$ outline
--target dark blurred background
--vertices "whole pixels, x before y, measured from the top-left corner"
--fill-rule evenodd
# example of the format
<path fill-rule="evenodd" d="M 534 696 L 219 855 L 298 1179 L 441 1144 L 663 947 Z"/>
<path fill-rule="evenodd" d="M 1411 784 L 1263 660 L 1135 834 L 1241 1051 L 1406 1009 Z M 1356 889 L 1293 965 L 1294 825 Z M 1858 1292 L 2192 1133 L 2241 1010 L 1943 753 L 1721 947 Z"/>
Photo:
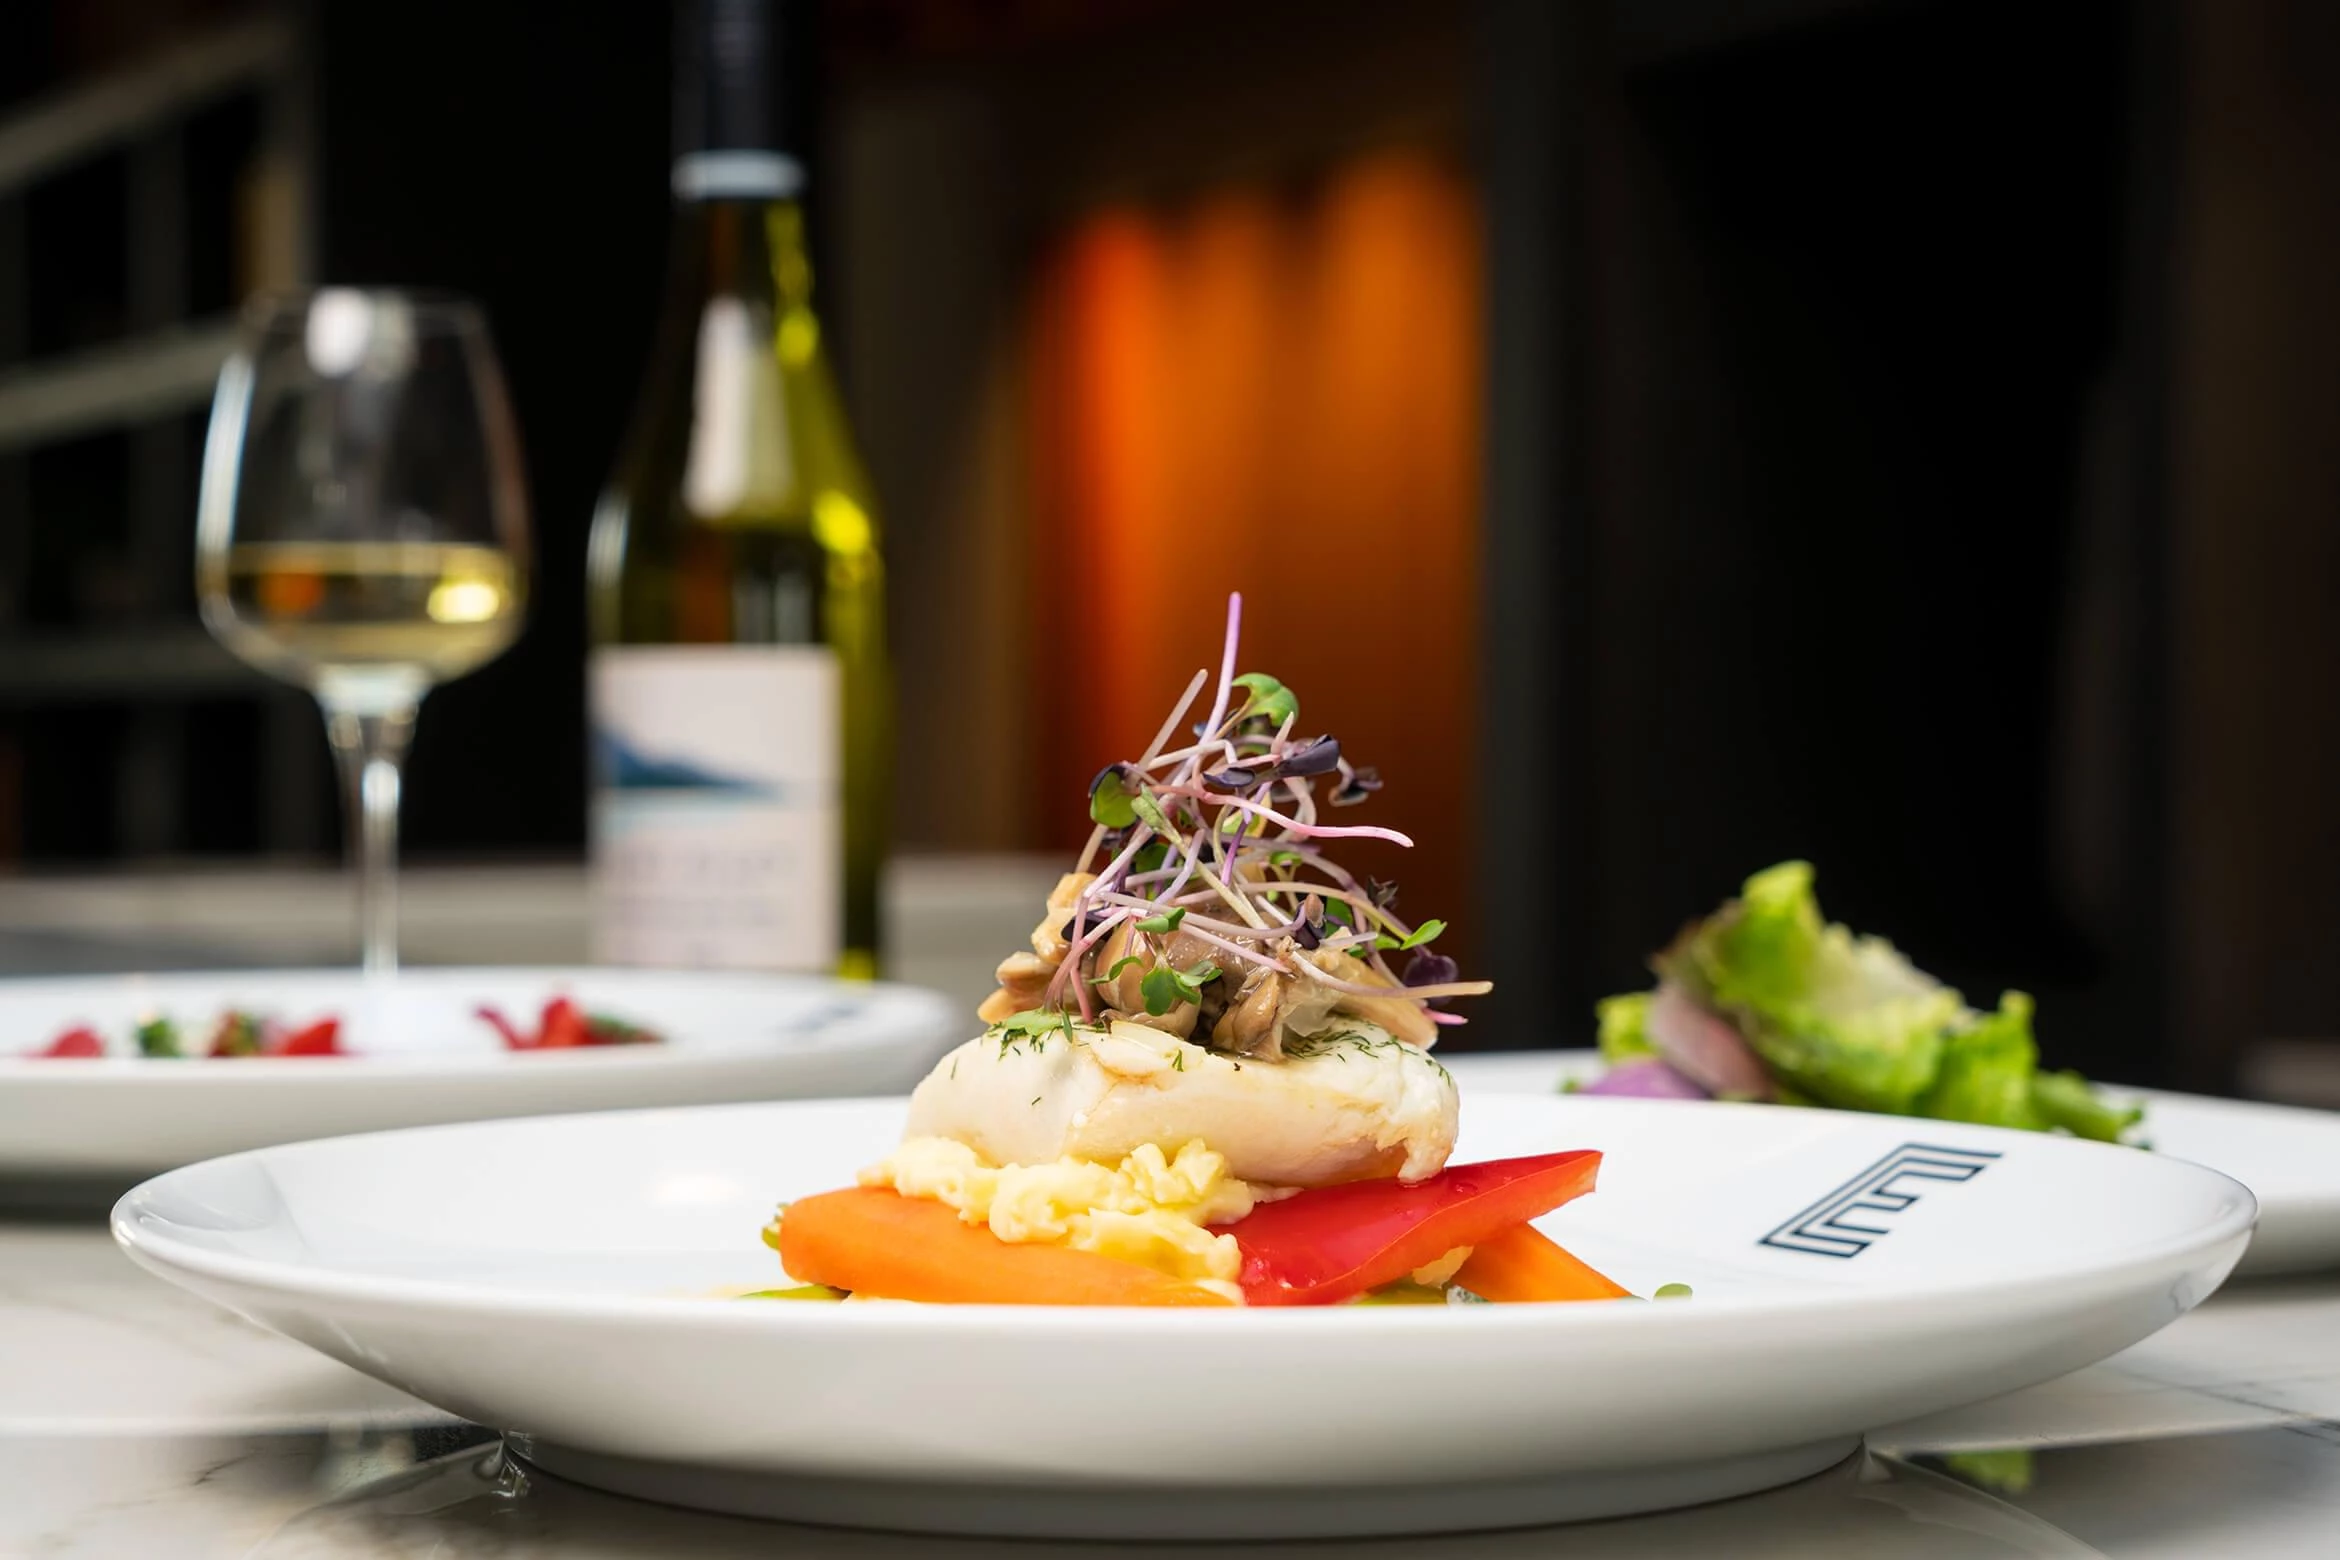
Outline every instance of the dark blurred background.
<path fill-rule="evenodd" d="M 2033 989 L 2050 1060 L 2137 1081 L 2229 1086 L 2249 1045 L 2340 1034 L 2340 7 L 2309 0 L 834 0 L 812 62 L 821 296 L 886 512 L 902 702 L 901 844 L 914 852 L 1046 851 L 1083 828 L 1077 787 L 1106 751 L 1141 742 L 1188 671 L 1212 652 L 1224 590 L 1249 594 L 1253 653 L 1391 780 L 1384 816 L 1433 842 L 1406 865 L 1409 901 L 1503 984 L 1476 1036 L 1494 1044 L 1579 1044 L 1587 1004 L 1750 871 L 1791 854 L 1815 860 L 1830 913 L 1891 937 L 1976 1000 Z M 582 851 L 582 537 L 642 371 L 665 252 L 669 32 L 664 6 L 550 7 L 513 0 L 16 0 L 0 9 L 0 873 L 243 858 L 331 860 L 338 813 L 314 707 L 210 645 L 190 597 L 192 489 L 210 382 L 242 293 L 317 280 L 454 287 L 486 301 L 522 420 L 541 552 L 527 635 L 504 660 L 429 699 L 410 770 L 406 838 L 418 858 L 565 859 Z"/>

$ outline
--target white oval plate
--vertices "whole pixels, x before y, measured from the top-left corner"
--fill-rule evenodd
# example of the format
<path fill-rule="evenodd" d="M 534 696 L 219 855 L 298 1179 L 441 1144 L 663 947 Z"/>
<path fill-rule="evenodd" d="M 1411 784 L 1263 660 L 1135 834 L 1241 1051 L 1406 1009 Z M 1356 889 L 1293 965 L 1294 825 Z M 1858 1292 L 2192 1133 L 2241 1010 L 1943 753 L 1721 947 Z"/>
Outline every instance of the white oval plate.
<path fill-rule="evenodd" d="M 135 1259 L 167 1278 L 465 1418 L 513 1432 L 522 1453 L 581 1481 L 683 1504 L 850 1525 L 1041 1536 L 1272 1537 L 1510 1526 L 1655 1509 L 1773 1486 L 1837 1462 L 1865 1430 L 2041 1382 L 2110 1355 L 2171 1322 L 2216 1288 L 2247 1243 L 2254 1204 L 2237 1182 L 2167 1157 L 2037 1135 L 1776 1108 L 1485 1096 L 1468 1102 L 1458 1161 L 1587 1146 L 1607 1151 L 1599 1189 L 1543 1223 L 1635 1291 L 1690 1282 L 1692 1299 L 1539 1306 L 1203 1311 L 807 1304 L 718 1298 L 778 1278 L 757 1233 L 775 1202 L 847 1183 L 899 1135 L 903 1101 L 838 1101 L 605 1114 L 424 1129 L 259 1150 L 150 1181 L 117 1205 L 113 1230 Z"/>
<path fill-rule="evenodd" d="M 0 982 L 0 1177 L 113 1178 L 113 1194 L 138 1177 L 244 1148 L 392 1127 L 573 1111 L 906 1090 L 967 1027 L 942 998 L 918 989 L 805 977 L 577 968 L 409 969 L 379 992 L 352 971 L 253 971 Z M 300 1023 L 331 1014 L 342 1017 L 349 1058 L 135 1059 L 26 1058 L 72 1025 L 89 1024 L 119 1046 L 144 1016 L 166 1014 L 195 1040 L 231 1005 Z M 664 1044 L 512 1053 L 474 1010 L 487 1002 L 530 1029 L 553 994 L 661 1032 Z"/>
<path fill-rule="evenodd" d="M 2106 1088 L 2109 1095 L 2147 1107 L 2142 1136 L 2157 1153 L 2211 1167 L 2250 1186 L 2259 1204 L 2259 1225 L 2237 1273 L 2252 1277 L 2325 1271 L 2340 1267 L 2340 1113 L 2116 1086 Z M 1551 1094 L 1570 1078 L 1592 1079 L 1603 1069 L 1597 1052 L 1590 1050 L 1457 1054 L 1438 1053 L 1461 1085 L 1474 1091 Z"/>

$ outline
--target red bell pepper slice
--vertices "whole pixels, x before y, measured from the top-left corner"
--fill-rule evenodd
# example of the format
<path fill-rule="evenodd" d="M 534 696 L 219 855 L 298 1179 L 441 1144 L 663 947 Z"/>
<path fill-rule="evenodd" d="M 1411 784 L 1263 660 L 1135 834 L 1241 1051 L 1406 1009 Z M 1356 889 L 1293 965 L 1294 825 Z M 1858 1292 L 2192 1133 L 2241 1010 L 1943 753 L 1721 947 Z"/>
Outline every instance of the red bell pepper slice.
<path fill-rule="evenodd" d="M 1251 1305 L 1332 1304 L 1406 1277 L 1458 1247 L 1470 1247 L 1593 1190 L 1602 1155 L 1582 1150 L 1453 1166 L 1411 1185 L 1388 1178 L 1305 1190 L 1283 1200 L 1261 1204 L 1243 1219 L 1220 1229 L 1236 1238 L 1244 1257 L 1240 1283 Z"/>
<path fill-rule="evenodd" d="M 339 1019 L 335 1017 L 326 1017 L 289 1033 L 276 1043 L 270 1054 L 281 1056 L 323 1056 L 344 1054 L 338 1044 Z"/>
<path fill-rule="evenodd" d="M 592 1044 L 592 1038 L 583 1013 L 572 1000 L 565 997 L 555 997 L 547 1002 L 542 1012 L 537 1044 L 543 1048 L 568 1048 Z"/>
<path fill-rule="evenodd" d="M 87 1027 L 74 1027 L 59 1035 L 45 1048 L 32 1054 L 39 1057 L 54 1058 L 99 1058 L 107 1054 L 103 1039 L 93 1030 Z"/>

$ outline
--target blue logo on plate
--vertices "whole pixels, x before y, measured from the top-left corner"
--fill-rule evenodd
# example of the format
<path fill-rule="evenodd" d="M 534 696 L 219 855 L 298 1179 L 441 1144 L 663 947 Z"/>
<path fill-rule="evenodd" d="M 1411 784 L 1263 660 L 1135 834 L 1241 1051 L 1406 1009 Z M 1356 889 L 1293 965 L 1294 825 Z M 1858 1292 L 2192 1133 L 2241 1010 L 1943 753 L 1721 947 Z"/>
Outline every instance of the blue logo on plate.
<path fill-rule="evenodd" d="M 1996 1152 L 1912 1143 L 1902 1145 L 1761 1239 L 1759 1245 L 1845 1260 L 1858 1255 L 1888 1231 L 1882 1226 L 1852 1219 L 1902 1212 L 1920 1200 L 1918 1192 L 1905 1184 L 1914 1181 L 1967 1182 L 2001 1156 Z"/>

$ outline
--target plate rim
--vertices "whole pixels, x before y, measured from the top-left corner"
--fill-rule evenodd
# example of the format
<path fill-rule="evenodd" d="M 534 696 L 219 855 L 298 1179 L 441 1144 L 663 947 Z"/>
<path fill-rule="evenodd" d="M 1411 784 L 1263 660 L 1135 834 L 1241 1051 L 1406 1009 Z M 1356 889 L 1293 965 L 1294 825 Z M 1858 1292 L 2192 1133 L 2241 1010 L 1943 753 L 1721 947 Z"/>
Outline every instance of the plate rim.
<path fill-rule="evenodd" d="M 892 980 L 850 981 L 838 976 L 768 971 L 713 971 L 647 966 L 539 965 L 418 965 L 401 969 L 433 986 L 460 986 L 466 978 L 546 982 L 639 976 L 748 982 L 776 987 L 870 994 L 901 1012 L 884 1015 L 885 1031 L 871 1036 L 863 1027 L 873 1015 L 860 1014 L 808 1032 L 790 1054 L 755 1048 L 696 1050 L 663 1045 L 574 1047 L 526 1057 L 529 1077 L 589 1070 L 619 1071 L 751 1064 L 809 1051 L 878 1049 L 899 1044 L 922 1006 L 943 1019 L 951 1001 L 929 988 Z M 0 1088 L 29 1076 L 65 1090 L 162 1077 L 190 1080 L 184 1087 L 217 1088 L 266 1079 L 414 1078 L 495 1073 L 516 1059 L 510 1050 L 423 1050 L 316 1057 L 255 1056 L 230 1058 L 234 1065 L 216 1068 L 186 1066 L 215 1058 L 120 1056 L 60 1059 L 21 1052 L 0 1052 Z M 349 966 L 136 972 L 128 975 L 0 977 L 0 1003 L 13 993 L 145 981 L 217 981 L 340 978 L 362 983 L 363 973 Z"/>
<path fill-rule="evenodd" d="M 1319 1307 L 1162 1308 L 883 1304 L 801 1307 L 713 1304 L 717 1297 L 576 1293 L 391 1274 L 369 1275 L 221 1252 L 173 1239 L 142 1205 L 159 1183 L 219 1166 L 324 1146 L 331 1152 L 365 1140 L 561 1123 L 728 1112 L 905 1108 L 903 1096 L 863 1096 L 609 1110 L 395 1128 L 245 1150 L 174 1169 L 140 1183 L 114 1204 L 107 1226 L 127 1255 L 163 1277 L 185 1272 L 242 1289 L 372 1311 L 521 1316 L 560 1321 L 636 1324 L 683 1320 L 720 1329 L 768 1328 L 815 1337 L 840 1326 L 861 1330 L 959 1331 L 975 1337 L 1000 1329 L 1068 1332 L 1145 1327 L 1151 1331 L 1225 1337 L 1227 1327 L 1289 1327 L 1260 1317 L 1313 1312 L 1319 1325 L 1370 1334 L 1459 1328 L 1533 1331 L 1546 1327 L 1720 1327 L 1781 1315 L 1826 1316 L 1910 1299 L 1955 1304 L 1978 1295 L 2073 1282 L 2122 1287 L 2138 1276 L 2238 1241 L 2233 1258 L 2239 1261 L 2259 1218 L 2258 1198 L 2244 1183 L 2210 1167 L 2172 1158 L 2157 1161 L 2223 1186 L 2229 1204 L 2216 1217 L 2086 1269 L 2030 1277 L 1964 1280 L 1903 1293 L 1823 1286 L 1786 1295 L 1715 1297 L 1695 1306 Z M 2055 1144 L 2057 1153 L 2108 1154 L 2139 1150 L 1963 1123 L 1961 1129 L 2016 1141 Z M 1710 1101 L 1766 1116 L 1842 1123 L 1846 1112 Z M 1679 1320 L 1649 1323 L 1651 1314 Z"/>

